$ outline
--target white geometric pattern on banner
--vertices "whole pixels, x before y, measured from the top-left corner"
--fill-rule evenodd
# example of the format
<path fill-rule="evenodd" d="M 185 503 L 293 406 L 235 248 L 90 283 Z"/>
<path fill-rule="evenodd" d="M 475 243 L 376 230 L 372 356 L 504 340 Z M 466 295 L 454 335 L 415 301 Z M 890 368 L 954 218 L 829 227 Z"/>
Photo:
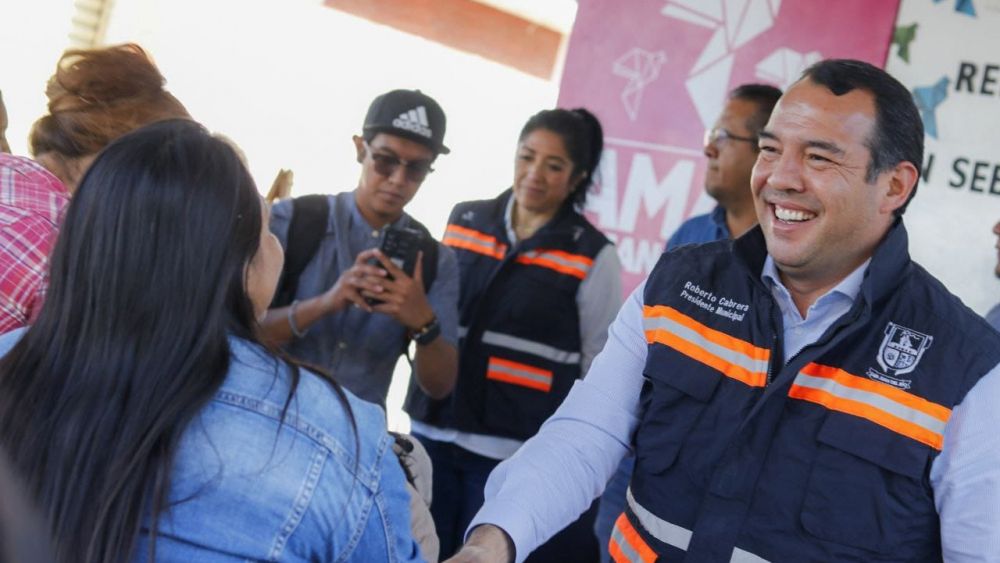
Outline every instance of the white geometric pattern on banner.
<path fill-rule="evenodd" d="M 757 77 L 764 81 L 776 84 L 780 89 L 785 90 L 798 79 L 802 72 L 809 66 L 823 58 L 820 52 L 814 51 L 804 54 L 786 47 L 777 49 L 757 64 L 755 73 Z"/>
<path fill-rule="evenodd" d="M 634 47 L 618 58 L 613 64 L 612 72 L 616 75 L 629 79 L 620 96 L 627 114 L 631 121 L 637 121 L 643 90 L 659 76 L 660 68 L 667 59 L 663 51 L 650 52 Z"/>
<path fill-rule="evenodd" d="M 692 68 L 686 85 L 692 101 L 704 126 L 709 128 L 720 113 L 725 101 L 732 72 L 733 55 L 736 50 L 772 27 L 780 9 L 780 0 L 670 0 L 661 11 L 661 15 L 716 30 Z"/>

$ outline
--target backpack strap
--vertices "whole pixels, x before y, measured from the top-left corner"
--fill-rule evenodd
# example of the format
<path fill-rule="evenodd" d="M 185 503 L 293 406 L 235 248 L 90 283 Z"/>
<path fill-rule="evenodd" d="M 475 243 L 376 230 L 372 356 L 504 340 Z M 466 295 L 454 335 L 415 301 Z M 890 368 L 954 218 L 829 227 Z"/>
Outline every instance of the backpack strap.
<path fill-rule="evenodd" d="M 271 308 L 282 307 L 292 303 L 295 297 L 300 276 L 317 251 L 326 233 L 329 213 L 329 197 L 320 193 L 293 199 L 293 206 L 285 250 L 285 261 L 280 281 Z"/>

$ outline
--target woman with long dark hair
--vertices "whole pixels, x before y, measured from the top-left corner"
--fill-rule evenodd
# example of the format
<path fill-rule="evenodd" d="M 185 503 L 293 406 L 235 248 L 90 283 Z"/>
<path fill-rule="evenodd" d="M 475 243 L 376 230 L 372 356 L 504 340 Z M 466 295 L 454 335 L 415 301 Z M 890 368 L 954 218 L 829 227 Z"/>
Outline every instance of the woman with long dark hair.
<path fill-rule="evenodd" d="M 70 205 L 52 257 L 51 286 L 36 323 L 0 338 L 0 444 L 6 449 L 48 520 L 59 560 L 92 563 L 136 560 L 205 561 L 266 560 L 299 561 L 370 560 L 407 561 L 420 558 L 410 534 L 408 494 L 379 409 L 342 391 L 335 383 L 288 364 L 257 341 L 257 321 L 270 303 L 282 265 L 282 249 L 268 229 L 268 211 L 235 150 L 191 121 L 169 120 L 144 127 L 111 143 L 86 171 Z"/>
<path fill-rule="evenodd" d="M 581 213 L 602 153 L 603 135 L 598 119 L 585 109 L 552 109 L 534 114 L 522 128 L 516 149 L 512 187 L 491 200 L 460 203 L 453 209 L 443 242 L 455 249 L 461 278 L 459 376 L 454 393 L 445 401 L 434 401 L 412 385 L 406 407 L 413 420 L 413 432 L 425 446 L 434 464 L 433 513 L 444 557 L 461 547 L 466 527 L 483 502 L 483 488 L 490 471 L 517 450 L 556 409 L 605 343 L 606 331 L 621 302 L 620 267 L 614 246 Z M 589 512 L 529 557 L 535 561 L 596 561 L 600 550 L 592 530 L 594 511 Z"/>

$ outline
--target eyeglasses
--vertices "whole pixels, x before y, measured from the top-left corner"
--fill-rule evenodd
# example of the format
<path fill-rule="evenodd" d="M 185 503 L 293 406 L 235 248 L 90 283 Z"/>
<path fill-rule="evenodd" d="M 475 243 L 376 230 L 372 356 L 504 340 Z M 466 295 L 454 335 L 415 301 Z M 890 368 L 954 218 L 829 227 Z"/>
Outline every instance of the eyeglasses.
<path fill-rule="evenodd" d="M 748 137 L 740 136 L 736 135 L 724 128 L 715 128 L 706 130 L 703 141 L 705 146 L 712 144 L 723 142 L 727 140 L 740 141 L 752 143 L 757 143 L 758 137 L 754 136 Z"/>
<path fill-rule="evenodd" d="M 390 154 L 380 153 L 375 152 L 365 140 L 364 145 L 372 160 L 375 172 L 384 177 L 388 178 L 392 176 L 401 165 L 405 167 L 405 176 L 408 181 L 416 183 L 421 182 L 425 179 L 428 174 L 434 171 L 430 161 L 423 160 L 417 161 L 407 161 Z"/>

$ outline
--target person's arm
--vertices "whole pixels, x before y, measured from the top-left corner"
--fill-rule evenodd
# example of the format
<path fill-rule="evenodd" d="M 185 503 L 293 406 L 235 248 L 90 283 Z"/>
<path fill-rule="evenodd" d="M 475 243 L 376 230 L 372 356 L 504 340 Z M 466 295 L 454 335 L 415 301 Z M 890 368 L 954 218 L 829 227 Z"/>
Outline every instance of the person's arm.
<path fill-rule="evenodd" d="M 429 344 L 425 345 L 417 344 L 414 361 L 414 372 L 417 382 L 426 394 L 435 399 L 442 399 L 448 396 L 454 388 L 457 378 L 458 354 L 456 346 L 439 337 Z"/>
<path fill-rule="evenodd" d="M 413 278 L 408 275 L 378 251 L 377 257 L 392 279 L 381 279 L 377 289 L 363 289 L 362 295 L 376 298 L 383 302 L 371 308 L 375 311 L 390 315 L 411 333 L 416 333 L 436 319 L 443 330 L 432 342 L 417 345 L 415 357 L 415 377 L 422 390 L 432 398 L 441 399 L 451 393 L 457 379 L 458 354 L 454 341 L 445 336 L 442 324 L 448 314 L 447 306 L 439 305 L 435 310 L 426 292 L 422 278 L 422 252 L 418 256 Z M 455 300 L 451 307 L 457 308 L 457 265 L 455 269 L 438 271 L 431 293 L 437 295 L 444 291 L 450 292 Z"/>
<path fill-rule="evenodd" d="M 435 398 L 444 398 L 452 391 L 457 380 L 458 366 L 457 335 L 458 315 L 459 273 L 456 259 L 453 250 L 443 245 L 438 245 L 438 264 L 436 277 L 427 297 L 440 326 L 440 335 L 430 345 L 416 345 L 414 373 L 417 382 L 428 395 Z"/>
<path fill-rule="evenodd" d="M 1000 426 L 1000 410 L 996 406 L 1000 401 L 1000 366 L 996 366 L 968 392 L 963 402 L 955 407 L 945 431 L 942 451 L 933 462 L 930 478 L 934 493 L 935 504 L 940 518 L 940 530 L 944 560 L 951 562 L 976 562 L 995 561 L 1000 551 Z"/>
<path fill-rule="evenodd" d="M 615 246 L 609 243 L 598 253 L 586 277 L 580 284 L 576 299 L 579 312 L 579 319 L 581 335 L 581 376 L 586 374 L 593 359 L 603 348 L 607 339 L 608 327 L 614 319 L 622 304 L 621 267 Z"/>
<path fill-rule="evenodd" d="M 41 308 L 48 284 L 49 257 L 58 234 L 58 226 L 39 216 L 28 216 L 5 226 L 0 236 L 3 240 L 3 248 L 0 248 L 0 262 L 5 266 L 0 273 L 0 334 L 29 324 L 35 320 Z"/>
<path fill-rule="evenodd" d="M 483 524 L 476 527 L 470 531 L 466 542 L 462 549 L 445 563 L 509 563 L 514 561 L 515 548 L 510 537 L 503 529 L 491 524 Z"/>
<path fill-rule="evenodd" d="M 411 494 L 397 456 L 390 450 L 381 456 L 381 475 L 377 490 L 375 492 L 374 509 L 369 521 L 384 535 L 390 556 L 386 560 L 402 562 L 415 561 L 424 561 L 420 547 L 413 535 L 411 512 Z M 358 554 L 362 560 L 383 560 L 375 554 Z"/>
<path fill-rule="evenodd" d="M 310 326 L 322 318 L 352 304 L 369 311 L 370 307 L 361 297 L 359 292 L 361 287 L 375 287 L 370 283 L 366 284 L 365 280 L 370 278 L 375 280 L 384 274 L 381 269 L 365 264 L 373 255 L 370 250 L 357 255 L 354 266 L 341 274 L 334 286 L 322 294 L 298 301 L 294 306 L 290 305 L 269 309 L 261 323 L 262 338 L 276 345 L 282 345 L 292 340 L 295 336 L 291 326 L 292 321 L 300 334 L 306 332 Z M 279 241 L 283 249 L 288 253 L 288 237 L 293 215 L 294 205 L 293 200 L 289 199 L 272 204 L 269 228 Z"/>
<path fill-rule="evenodd" d="M 352 304 L 369 312 L 374 309 L 364 299 L 362 292 L 367 291 L 374 293 L 381 292 L 385 280 L 385 270 L 368 264 L 368 260 L 376 255 L 377 251 L 372 249 L 359 253 L 353 266 L 341 274 L 334 286 L 318 296 L 298 301 L 292 305 L 269 309 L 261 323 L 263 338 L 278 345 L 291 341 L 295 335 L 292 326 L 293 321 L 300 334 L 305 333 L 310 326 L 325 316 L 339 311 Z"/>
<path fill-rule="evenodd" d="M 467 544 L 453 561 L 458 562 L 495 562 L 507 561 L 503 534 L 510 538 L 515 562 L 523 561 L 530 552 L 579 516 L 602 491 L 622 458 L 630 448 L 632 435 L 638 423 L 639 397 L 643 381 L 642 374 L 647 352 L 642 323 L 642 305 L 643 285 L 639 286 L 629 297 L 610 328 L 606 346 L 596 357 L 586 378 L 576 382 L 569 395 L 556 412 L 542 427 L 537 435 L 527 441 L 514 456 L 500 464 L 490 476 L 485 489 L 485 503 L 470 524 Z"/>

